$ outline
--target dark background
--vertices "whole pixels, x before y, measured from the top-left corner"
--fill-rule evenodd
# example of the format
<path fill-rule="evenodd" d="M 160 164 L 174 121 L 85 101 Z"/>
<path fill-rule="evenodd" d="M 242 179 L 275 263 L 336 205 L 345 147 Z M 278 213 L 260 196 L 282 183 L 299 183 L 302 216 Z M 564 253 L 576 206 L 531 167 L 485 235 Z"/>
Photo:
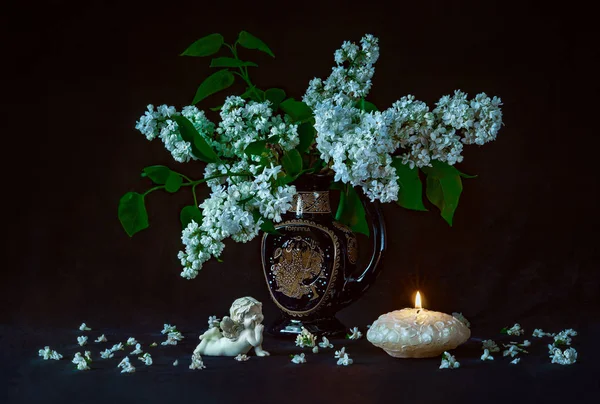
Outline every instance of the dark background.
<path fill-rule="evenodd" d="M 177 56 L 196 39 L 217 31 L 231 44 L 244 29 L 265 41 L 277 58 L 242 48 L 240 57 L 260 64 L 250 75 L 261 88 L 280 87 L 299 100 L 312 77 L 327 77 L 333 64 L 333 53 L 346 40 L 357 42 L 368 32 L 380 38 L 380 54 L 369 99 L 383 109 L 408 93 L 432 106 L 442 96 L 460 88 L 471 96 L 481 92 L 502 97 L 505 124 L 495 141 L 482 147 L 466 146 L 460 170 L 479 177 L 464 180 L 464 191 L 451 229 L 431 204 L 429 212 L 411 212 L 391 203 L 383 206 L 390 240 L 381 275 L 364 297 L 338 315 L 348 326 L 366 327 L 382 313 L 411 305 L 413 293 L 418 289 L 424 294 L 426 307 L 445 312 L 461 311 L 472 322 L 473 332 L 489 338 L 501 328 L 519 321 L 529 331 L 540 326 L 553 332 L 569 328 L 597 330 L 598 299 L 597 252 L 598 205 L 596 104 L 598 63 L 597 28 L 590 11 L 581 6 L 542 7 L 526 2 L 510 6 L 487 2 L 394 3 L 390 7 L 373 1 L 361 6 L 334 2 L 257 4 L 202 2 L 137 3 L 52 1 L 43 5 L 15 1 L 3 16 L 8 71 L 3 110 L 10 111 L 4 134 L 5 193 L 9 261 L 4 270 L 1 312 L 4 329 L 76 329 L 81 322 L 121 330 L 140 325 L 159 330 L 167 322 L 193 333 L 203 331 L 208 314 L 225 314 L 234 298 L 249 294 L 263 302 L 267 321 L 278 313 L 262 280 L 258 238 L 247 244 L 227 243 L 222 262 L 209 261 L 194 281 L 181 278 L 177 253 L 181 248 L 178 210 L 191 202 L 191 193 L 152 193 L 147 199 L 151 227 L 129 239 L 116 217 L 119 198 L 129 190 L 143 192 L 151 183 L 139 176 L 143 167 L 161 163 L 198 179 L 204 166 L 175 163 L 160 141 L 149 142 L 133 127 L 148 103 L 188 106 L 200 82 L 210 73 L 209 58 L 189 58 Z M 215 95 L 198 105 L 202 110 L 219 104 L 224 95 Z M 50 337 L 37 345 L 53 344 Z"/>

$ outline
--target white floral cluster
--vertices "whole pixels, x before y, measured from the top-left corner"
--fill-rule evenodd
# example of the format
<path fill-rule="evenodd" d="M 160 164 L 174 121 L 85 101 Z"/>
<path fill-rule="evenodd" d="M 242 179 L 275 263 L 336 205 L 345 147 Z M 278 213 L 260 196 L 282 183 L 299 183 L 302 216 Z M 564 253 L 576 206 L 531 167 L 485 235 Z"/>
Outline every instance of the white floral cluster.
<path fill-rule="evenodd" d="M 333 68 L 329 77 L 324 81 L 318 78 L 312 79 L 302 100 L 313 109 L 325 101 L 336 97 L 341 98 L 344 103 L 351 103 L 367 96 L 372 86 L 371 80 L 374 73 L 374 65 L 379 57 L 378 39 L 372 35 L 366 35 L 361 39 L 360 46 L 345 40 L 340 49 L 335 52 L 334 56 L 337 66 Z"/>
<path fill-rule="evenodd" d="M 171 118 L 178 115 L 182 115 L 191 121 L 200 134 L 210 145 L 214 129 L 214 124 L 205 117 L 204 112 L 199 110 L 194 106 L 185 106 L 180 114 L 173 106 L 162 105 L 155 109 L 153 105 L 149 104 L 145 113 L 136 123 L 135 128 L 139 130 L 148 140 L 153 140 L 158 136 L 163 142 L 166 148 L 172 155 L 175 160 L 181 163 L 198 159 L 193 155 L 191 144 L 182 138 L 177 122 Z"/>
<path fill-rule="evenodd" d="M 291 362 L 297 364 L 301 364 L 306 363 L 305 353 L 301 353 L 301 354 L 291 355 L 292 359 L 291 358 Z"/>
<path fill-rule="evenodd" d="M 176 326 L 173 326 L 169 324 L 164 324 L 163 331 L 162 329 L 161 334 L 167 334 L 167 340 L 162 342 L 161 341 L 161 345 L 177 345 L 178 341 L 181 341 L 184 337 L 181 332 L 176 329 Z"/>
<path fill-rule="evenodd" d="M 105 335 L 103 334 L 95 340 L 96 343 L 105 342 L 107 342 L 108 341 Z"/>
<path fill-rule="evenodd" d="M 483 361 L 488 360 L 494 360 L 494 357 L 490 354 L 492 353 L 501 351 L 496 342 L 492 340 L 483 340 L 482 343 L 482 348 L 484 352 L 481 357 L 482 362 Z"/>
<path fill-rule="evenodd" d="M 336 359 L 338 359 L 337 364 L 337 365 L 346 366 L 353 364 L 353 360 L 351 359 L 345 349 L 345 347 L 342 347 L 341 350 L 335 352 L 334 357 Z"/>
<path fill-rule="evenodd" d="M 91 352 L 89 351 L 85 351 L 83 357 L 80 352 L 77 352 L 71 362 L 77 365 L 77 370 L 88 370 L 90 369 L 89 365 L 92 361 L 91 356 Z"/>
<path fill-rule="evenodd" d="M 509 356 L 514 359 L 509 363 L 513 364 L 518 364 L 521 359 L 518 355 L 522 353 L 527 353 L 529 352 L 523 348 L 531 345 L 531 342 L 529 340 L 525 340 L 522 344 L 515 342 L 509 342 L 509 344 L 503 344 L 503 348 L 509 348 L 503 351 L 503 357 Z"/>
<path fill-rule="evenodd" d="M 212 257 L 219 257 L 224 248 L 223 239 L 230 237 L 237 242 L 246 242 L 251 240 L 259 233 L 262 219 L 255 220 L 253 212 L 257 210 L 264 217 L 279 223 L 282 214 L 291 208 L 291 202 L 296 190 L 294 186 L 276 184 L 276 180 L 281 170 L 281 166 L 264 167 L 258 174 L 259 166 L 241 162 L 234 165 L 208 163 L 205 169 L 205 178 L 213 177 L 217 173 L 239 172 L 247 170 L 256 174 L 250 181 L 241 176 L 228 176 L 223 183 L 217 179 L 208 182 L 212 192 L 210 196 L 199 206 L 203 214 L 202 224 L 191 221 L 182 233 L 182 241 L 185 246 L 185 251 L 180 251 L 178 257 L 183 267 L 181 276 L 187 279 L 194 279 L 204 263 Z"/>
<path fill-rule="evenodd" d="M 191 358 L 191 364 L 189 365 L 189 369 L 196 370 L 196 369 L 200 369 L 201 370 L 206 368 L 206 367 L 203 362 L 202 358 L 200 354 L 193 354 Z"/>
<path fill-rule="evenodd" d="M 270 101 L 258 102 L 246 100 L 238 96 L 228 96 L 225 101 L 220 112 L 221 120 L 216 130 L 217 138 L 213 144 L 219 156 L 231 158 L 243 156 L 247 146 L 254 141 L 265 140 L 273 136 L 278 136 L 277 143 L 285 150 L 290 150 L 298 145 L 299 139 L 297 131 L 298 125 L 291 123 L 289 116 L 282 117 L 278 115 L 273 116 L 273 112 L 270 106 Z M 261 156 L 253 156 L 252 160 L 259 161 Z"/>
<path fill-rule="evenodd" d="M 301 333 L 297 335 L 295 343 L 296 343 L 296 346 L 303 347 L 308 347 L 310 348 L 315 347 L 316 343 L 316 337 L 312 333 L 302 326 Z"/>
<path fill-rule="evenodd" d="M 208 321 L 208 325 L 209 329 L 212 328 L 216 328 L 220 326 L 220 319 L 215 316 L 209 316 Z"/>
<path fill-rule="evenodd" d="M 443 352 L 441 363 L 439 369 L 455 369 L 460 367 L 460 363 L 458 362 L 454 356 L 447 352 Z"/>
<path fill-rule="evenodd" d="M 80 331 L 87 331 L 91 330 L 91 328 L 87 326 L 85 322 L 81 324 L 79 328 Z"/>
<path fill-rule="evenodd" d="M 361 338 L 363 334 L 362 333 L 358 328 L 359 327 L 354 327 L 349 330 L 351 332 L 345 336 L 348 339 L 354 340 L 359 339 Z"/>
<path fill-rule="evenodd" d="M 120 373 L 135 373 L 136 369 L 130 362 L 129 357 L 126 356 L 117 366 L 117 367 L 122 369 Z"/>
<path fill-rule="evenodd" d="M 39 352 L 39 356 L 43 357 L 44 360 L 48 360 L 50 359 L 55 360 L 59 360 L 63 358 L 63 355 L 60 354 L 54 350 L 50 349 L 50 347 L 45 345 L 44 349 L 40 349 Z"/>
<path fill-rule="evenodd" d="M 147 366 L 149 366 L 153 364 L 153 361 L 150 353 L 143 353 L 145 354 L 140 357 L 137 358 L 142 361 Z"/>
<path fill-rule="evenodd" d="M 462 160 L 463 144 L 483 144 L 495 139 L 502 124 L 501 101 L 498 97 L 491 98 L 482 92 L 469 102 L 466 94 L 458 90 L 451 96 L 442 97 L 431 112 L 425 103 L 418 101 L 411 95 L 403 97 L 385 111 L 365 111 L 359 108 L 358 101 L 366 96 L 370 90 L 374 64 L 379 54 L 378 41 L 370 34 L 361 39 L 361 47 L 347 42 L 336 53 L 337 66 L 325 81 L 316 78 L 311 81 L 302 100 L 314 110 L 317 147 L 323 160 L 335 171 L 335 180 L 361 187 L 369 199 L 385 202 L 397 200 L 398 188 L 396 171 L 392 164 L 392 154 L 401 147 L 405 152 L 401 155 L 402 163 L 414 167 L 432 166 L 431 160 L 438 160 L 452 165 Z M 344 67 L 343 62 L 349 62 L 349 67 Z"/>
<path fill-rule="evenodd" d="M 128 346 L 132 346 L 137 344 L 138 343 L 136 339 L 133 337 L 129 337 L 126 342 L 127 347 Z"/>
<path fill-rule="evenodd" d="M 572 329 L 567 329 L 555 334 L 544 334 L 546 335 L 553 336 L 554 340 L 553 344 L 548 344 L 549 354 L 552 363 L 563 365 L 569 365 L 575 363 L 578 355 L 576 350 L 574 348 L 570 347 L 572 341 L 572 337 L 577 336 L 577 332 Z M 569 347 L 562 350 L 560 346 L 569 346 Z"/>
<path fill-rule="evenodd" d="M 79 345 L 82 346 L 86 345 L 88 340 L 88 336 L 78 336 L 77 339 Z"/>
<path fill-rule="evenodd" d="M 525 331 L 521 327 L 519 323 L 515 323 L 511 328 L 506 327 L 500 332 L 513 336 L 518 336 L 523 335 Z"/>

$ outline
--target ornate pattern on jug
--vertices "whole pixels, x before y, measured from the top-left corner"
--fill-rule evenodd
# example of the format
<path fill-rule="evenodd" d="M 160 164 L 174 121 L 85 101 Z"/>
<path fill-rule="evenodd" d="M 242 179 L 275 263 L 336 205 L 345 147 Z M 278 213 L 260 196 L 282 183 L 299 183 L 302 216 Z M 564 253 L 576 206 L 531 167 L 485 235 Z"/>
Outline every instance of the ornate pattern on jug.
<path fill-rule="evenodd" d="M 329 195 L 329 191 L 319 192 L 320 191 L 302 192 L 300 191 L 295 194 L 292 199 L 291 206 L 288 210 L 288 212 L 296 213 L 299 206 L 301 207 L 301 212 L 314 214 L 317 213 L 331 213 Z M 300 198 L 300 205 L 298 203 L 298 198 Z"/>
<path fill-rule="evenodd" d="M 297 299 L 310 294 L 312 300 L 319 298 L 315 282 L 320 278 L 326 278 L 323 272 L 324 253 L 315 241 L 310 238 L 304 238 L 300 236 L 295 236 L 286 241 L 274 251 L 273 258 L 275 262 L 271 268 L 277 287 L 276 291 L 283 293 L 286 296 Z"/>
<path fill-rule="evenodd" d="M 347 251 L 348 259 L 351 264 L 356 264 L 358 257 L 358 245 L 356 237 L 352 230 L 347 226 L 339 222 L 333 221 L 333 225 L 337 228 L 343 231 L 346 237 L 347 245 Z"/>
<path fill-rule="evenodd" d="M 285 220 L 274 227 L 278 230 L 306 233 L 313 229 L 323 232 L 325 236 L 331 240 L 331 251 L 326 254 L 314 239 L 300 234 L 293 235 L 272 252 L 269 257 L 263 256 L 263 267 L 267 284 L 273 281 L 276 287 L 268 287 L 272 300 L 278 307 L 289 315 L 295 317 L 307 316 L 324 307 L 331 306 L 330 302 L 336 290 L 335 285 L 341 263 L 340 258 L 340 241 L 333 231 L 322 225 L 306 219 Z M 307 304 L 305 309 L 293 309 L 278 299 L 274 292 L 300 303 L 303 299 L 313 304 Z M 276 237 L 263 233 L 263 246 L 267 237 Z M 333 257 L 327 257 L 329 253 Z"/>

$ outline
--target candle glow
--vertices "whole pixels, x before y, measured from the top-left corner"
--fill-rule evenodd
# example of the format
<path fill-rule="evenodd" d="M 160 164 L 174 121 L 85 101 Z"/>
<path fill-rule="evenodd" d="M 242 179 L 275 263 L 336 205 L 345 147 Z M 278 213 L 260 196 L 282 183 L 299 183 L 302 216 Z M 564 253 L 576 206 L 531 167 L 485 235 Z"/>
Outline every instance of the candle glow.
<path fill-rule="evenodd" d="M 420 309 L 422 308 L 421 298 L 420 293 L 421 292 L 417 291 L 415 299 L 415 308 Z"/>

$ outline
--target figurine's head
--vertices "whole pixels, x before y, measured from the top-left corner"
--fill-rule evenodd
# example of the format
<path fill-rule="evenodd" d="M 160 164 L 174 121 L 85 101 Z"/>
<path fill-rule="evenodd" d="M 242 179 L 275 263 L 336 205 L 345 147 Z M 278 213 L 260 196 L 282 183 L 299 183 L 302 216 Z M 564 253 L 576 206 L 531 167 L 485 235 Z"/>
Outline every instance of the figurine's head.
<path fill-rule="evenodd" d="M 233 321 L 240 324 L 243 324 L 246 329 L 249 326 L 258 324 L 262 322 L 264 318 L 262 314 L 262 303 L 249 296 L 236 299 L 233 303 L 230 309 L 230 316 Z"/>

